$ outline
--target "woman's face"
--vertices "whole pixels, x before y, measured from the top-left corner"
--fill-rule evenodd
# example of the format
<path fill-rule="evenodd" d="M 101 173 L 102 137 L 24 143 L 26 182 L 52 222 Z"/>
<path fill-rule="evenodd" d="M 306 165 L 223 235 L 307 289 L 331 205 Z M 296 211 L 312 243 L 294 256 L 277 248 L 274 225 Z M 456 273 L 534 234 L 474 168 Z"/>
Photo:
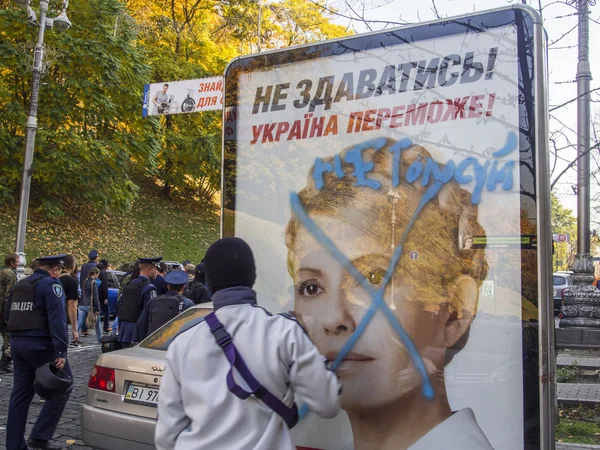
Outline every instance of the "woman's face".
<path fill-rule="evenodd" d="M 363 318 L 372 301 L 371 297 L 334 257 L 304 229 L 300 228 L 296 234 L 293 264 L 293 275 L 295 287 L 295 314 L 305 327 L 321 353 L 333 361 Z M 421 387 L 421 377 L 414 368 L 410 357 L 399 337 L 379 310 L 372 319 L 359 340 L 336 370 L 343 382 L 342 407 L 349 411 L 376 408 L 396 401 Z M 419 350 L 430 374 L 443 366 L 445 349 L 443 345 L 443 315 L 424 311 L 420 302 L 406 302 L 407 297 L 415 297 L 414 279 L 402 279 L 402 271 L 397 269 L 393 281 L 386 288 L 384 300 L 392 310 Z M 334 218 L 317 216 L 312 219 L 330 238 L 375 290 L 380 289 L 392 255 L 391 242 L 370 236 L 365 230 Z"/>

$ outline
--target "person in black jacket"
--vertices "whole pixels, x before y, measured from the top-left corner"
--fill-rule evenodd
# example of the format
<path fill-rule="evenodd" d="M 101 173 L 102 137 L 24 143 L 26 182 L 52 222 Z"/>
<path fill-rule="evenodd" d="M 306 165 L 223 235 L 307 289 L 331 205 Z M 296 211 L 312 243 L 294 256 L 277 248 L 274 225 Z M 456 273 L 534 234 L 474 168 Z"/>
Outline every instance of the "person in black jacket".
<path fill-rule="evenodd" d="M 210 296 L 206 287 L 205 282 L 204 267 L 204 263 L 202 262 L 195 267 L 195 274 L 194 279 L 186 284 L 185 289 L 183 295 L 188 298 L 197 305 L 197 304 L 209 302 L 211 301 Z"/>
<path fill-rule="evenodd" d="M 58 397 L 46 400 L 40 412 L 27 442 L 24 438 L 27 424 L 29 408 L 34 395 L 34 383 L 37 368 L 47 363 L 51 363 L 71 378 L 72 374 L 67 358 L 68 337 L 63 286 L 58 279 L 66 254 L 38 258 L 39 266 L 32 275 L 17 283 L 9 296 L 4 313 L 11 336 L 11 349 L 13 360 L 13 385 L 8 408 L 8 416 L 4 433 L 7 450 L 36 449 L 48 449 L 61 448 L 50 444 L 70 394 L 70 389 Z"/>
<path fill-rule="evenodd" d="M 159 262 L 158 273 L 156 277 L 152 283 L 156 288 L 158 296 L 165 294 L 168 290 L 167 283 L 165 280 L 165 276 L 167 273 L 168 266 L 163 262 Z"/>
<path fill-rule="evenodd" d="M 187 279 L 187 275 L 184 271 L 176 270 L 168 273 L 165 278 L 168 286 L 168 291 L 163 295 L 153 298 L 145 307 L 136 324 L 135 336 L 136 342 L 140 342 L 152 333 L 185 310 L 193 306 L 192 301 L 182 296 Z"/>
<path fill-rule="evenodd" d="M 82 296 L 79 308 L 78 329 L 81 329 L 86 322 L 87 316 L 89 314 L 99 315 L 101 308 L 99 300 L 99 291 L 97 281 L 100 271 L 97 267 L 91 269 L 86 280 L 84 280 L 84 285 L 82 293 Z M 97 319 L 95 327 L 96 336 L 99 343 L 102 336 L 102 334 L 99 321 Z"/>

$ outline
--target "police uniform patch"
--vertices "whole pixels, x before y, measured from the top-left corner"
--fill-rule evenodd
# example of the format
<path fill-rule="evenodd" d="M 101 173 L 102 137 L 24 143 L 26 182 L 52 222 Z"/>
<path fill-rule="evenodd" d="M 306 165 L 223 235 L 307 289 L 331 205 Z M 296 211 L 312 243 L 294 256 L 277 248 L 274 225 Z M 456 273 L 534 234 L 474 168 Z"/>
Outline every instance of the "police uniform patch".
<path fill-rule="evenodd" d="M 151 290 L 149 294 L 149 295 L 151 299 L 156 297 L 157 295 L 156 291 L 155 290 Z"/>
<path fill-rule="evenodd" d="M 57 297 L 61 297 L 63 293 L 63 290 L 61 285 L 57 284 L 53 284 L 52 287 L 54 293 Z"/>

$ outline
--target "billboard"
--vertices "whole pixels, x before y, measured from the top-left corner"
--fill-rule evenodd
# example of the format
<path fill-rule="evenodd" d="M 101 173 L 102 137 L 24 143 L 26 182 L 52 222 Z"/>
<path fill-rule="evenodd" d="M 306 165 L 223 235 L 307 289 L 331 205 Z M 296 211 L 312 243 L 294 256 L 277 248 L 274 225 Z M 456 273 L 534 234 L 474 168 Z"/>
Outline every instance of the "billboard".
<path fill-rule="evenodd" d="M 552 248 L 549 215 L 542 31 L 536 13 L 525 7 L 515 7 L 241 58 L 232 62 L 225 73 L 222 235 L 241 237 L 251 245 L 257 261 L 257 290 L 259 304 L 272 312 L 289 312 L 296 317 L 323 355 L 328 357 L 343 382 L 342 411 L 334 420 L 322 420 L 309 412 L 292 431 L 298 449 L 488 449 L 505 450 L 550 448 L 549 431 L 539 408 L 553 380 L 546 367 L 548 352 L 538 343 L 549 335 L 545 315 L 550 304 L 548 255 Z"/>
<path fill-rule="evenodd" d="M 223 81 L 222 77 L 213 77 L 209 78 L 147 84 L 144 87 L 144 92 L 142 113 L 143 117 L 159 115 L 167 115 L 205 111 L 212 110 L 220 110 L 223 106 Z"/>

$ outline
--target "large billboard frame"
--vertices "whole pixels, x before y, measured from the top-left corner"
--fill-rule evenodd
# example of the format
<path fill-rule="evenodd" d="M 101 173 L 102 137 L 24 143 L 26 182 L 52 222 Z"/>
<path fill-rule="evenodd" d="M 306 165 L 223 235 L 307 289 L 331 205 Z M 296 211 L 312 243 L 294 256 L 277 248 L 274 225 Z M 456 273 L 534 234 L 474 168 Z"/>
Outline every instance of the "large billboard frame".
<path fill-rule="evenodd" d="M 525 55 L 523 64 L 531 69 L 533 83 L 529 88 L 531 115 L 534 125 L 524 124 L 532 129 L 529 134 L 534 142 L 535 171 L 537 223 L 537 262 L 538 317 L 537 349 L 539 353 L 538 363 L 539 413 L 539 446 L 525 446 L 526 449 L 555 449 L 555 362 L 554 323 L 551 282 L 551 264 L 552 236 L 550 226 L 550 192 L 547 137 L 548 133 L 548 110 L 545 35 L 541 18 L 533 8 L 518 4 L 486 11 L 354 36 L 240 57 L 233 60 L 225 70 L 225 93 L 223 123 L 230 119 L 227 108 L 235 105 L 236 86 L 227 81 L 234 78 L 236 72 L 272 67 L 295 60 L 316 58 L 315 49 L 319 48 L 322 54 L 331 53 L 334 46 L 340 43 L 364 43 L 375 36 L 384 38 L 392 33 L 409 36 L 412 41 L 461 33 L 464 28 L 464 21 L 475 22 L 489 28 L 512 21 L 519 22 L 519 33 L 526 29 L 532 53 Z M 225 229 L 233 224 L 233 217 L 225 217 L 226 202 L 230 193 L 227 188 L 230 181 L 226 178 L 227 164 L 231 164 L 232 147 L 228 147 L 225 131 L 223 135 L 221 217 L 221 236 L 230 235 Z M 525 37 L 520 34 L 519 39 L 525 42 Z"/>

